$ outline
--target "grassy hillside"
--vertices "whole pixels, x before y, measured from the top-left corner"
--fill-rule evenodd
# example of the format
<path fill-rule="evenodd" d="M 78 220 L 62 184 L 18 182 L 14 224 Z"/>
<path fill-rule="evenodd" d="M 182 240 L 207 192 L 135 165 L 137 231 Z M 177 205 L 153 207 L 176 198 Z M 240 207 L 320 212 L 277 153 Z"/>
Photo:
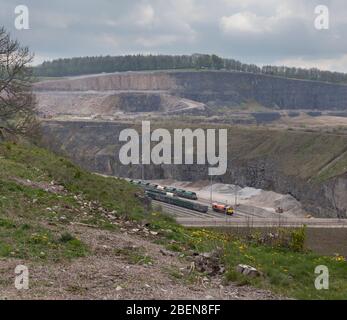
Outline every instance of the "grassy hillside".
<path fill-rule="evenodd" d="M 70 235 L 65 234 L 63 226 L 74 222 L 98 226 L 102 228 L 112 229 L 116 228 L 103 216 L 108 212 L 118 215 L 131 216 L 135 218 L 141 216 L 143 209 L 134 196 L 136 190 L 130 185 L 122 181 L 105 179 L 86 172 L 65 159 L 56 156 L 45 150 L 31 145 L 8 143 L 2 143 L 0 147 L 0 256 L 20 258 L 45 259 L 59 260 L 65 258 L 84 256 L 89 252 L 82 242 Z"/>
<path fill-rule="evenodd" d="M 182 121 L 176 122 L 162 122 L 155 125 L 155 128 L 198 128 L 203 127 L 216 129 L 221 128 L 228 128 L 228 159 L 235 159 L 243 161 L 262 159 L 267 159 L 272 160 L 276 163 L 276 167 L 285 175 L 298 177 L 307 180 L 318 182 L 322 182 L 347 172 L 347 135 L 331 134 L 325 133 L 276 129 L 272 129 L 261 127 L 246 127 L 219 125 L 210 126 L 198 124 L 182 124 Z"/>
<path fill-rule="evenodd" d="M 127 264 L 135 264 L 139 269 L 141 264 L 146 264 L 143 268 L 146 278 L 150 278 L 161 272 L 167 276 L 167 283 L 174 281 L 186 286 L 198 285 L 202 277 L 211 277 L 203 271 L 182 272 L 181 268 L 166 265 L 155 261 L 159 258 L 157 253 L 150 257 L 142 252 L 143 248 L 132 249 L 119 247 L 119 242 L 124 238 L 129 241 L 129 233 L 136 233 L 139 227 L 136 221 L 142 221 L 152 233 L 147 232 L 143 240 L 139 235 L 131 240 L 151 248 L 150 241 L 169 250 L 181 266 L 189 267 L 197 253 L 219 251 L 219 262 L 225 264 L 226 272 L 223 277 L 226 286 L 229 280 L 242 285 L 248 284 L 256 287 L 268 289 L 280 295 L 298 298 L 312 299 L 347 298 L 347 273 L 345 258 L 338 255 L 333 257 L 323 257 L 306 251 L 301 247 L 304 234 L 303 230 L 279 231 L 282 237 L 272 243 L 264 242 L 261 236 L 253 233 L 246 240 L 229 233 L 195 229 L 190 230 L 177 225 L 174 221 L 158 212 L 146 213 L 144 209 L 135 196 L 137 189 L 122 180 L 101 177 L 84 171 L 70 162 L 47 151 L 28 144 L 0 143 L 0 258 L 12 268 L 13 261 L 29 263 L 47 268 L 53 268 L 53 275 L 57 270 L 69 268 L 74 261 L 81 261 L 71 274 L 67 273 L 69 286 L 74 285 L 73 290 L 85 290 L 78 287 L 74 273 L 86 280 L 86 285 L 92 285 L 93 281 L 103 281 L 104 277 L 96 278 L 94 270 L 90 279 L 86 278 L 84 266 L 105 259 L 105 268 L 119 262 L 119 255 L 128 260 Z M 328 266 L 330 273 L 330 290 L 317 291 L 314 287 L 314 267 L 322 264 Z M 235 267 L 241 263 L 250 264 L 262 272 L 262 276 L 255 279 L 249 279 L 235 272 Z M 40 278 L 33 281 L 34 289 L 38 288 L 41 296 L 47 296 L 51 286 Z M 71 232 L 71 225 L 86 227 L 96 232 L 88 233 L 85 228 L 79 234 Z M 94 241 L 105 241 L 114 236 L 115 240 L 110 241 L 107 246 L 96 247 Z M 11 286 L 13 281 L 4 280 L 4 272 L 0 277 L 0 284 Z M 134 286 L 138 288 L 137 273 L 130 274 L 134 279 Z M 110 283 L 102 287 L 115 291 Z"/>
<path fill-rule="evenodd" d="M 304 179 L 323 180 L 345 173 L 347 170 L 347 165 L 345 153 L 347 149 L 347 136 L 321 133 L 278 130 L 256 129 L 232 129 L 229 138 L 230 143 L 229 148 L 236 158 L 248 160 L 248 159 L 267 158 L 274 159 L 279 168 L 285 175 L 292 176 L 297 176 Z M 343 156 L 335 163 L 332 162 L 341 155 Z"/>

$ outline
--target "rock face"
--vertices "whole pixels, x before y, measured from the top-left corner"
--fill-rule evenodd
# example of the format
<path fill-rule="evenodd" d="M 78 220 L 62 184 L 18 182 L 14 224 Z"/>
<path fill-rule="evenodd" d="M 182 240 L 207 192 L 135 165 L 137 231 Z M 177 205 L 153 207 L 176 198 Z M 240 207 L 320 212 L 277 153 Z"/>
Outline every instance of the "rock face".
<path fill-rule="evenodd" d="M 165 72 L 121 73 L 93 76 L 70 78 L 59 80 L 42 82 L 35 85 L 36 91 L 129 91 L 164 91 L 174 96 L 185 98 L 195 101 L 212 105 L 229 106 L 238 105 L 243 102 L 254 101 L 266 107 L 281 109 L 307 109 L 330 110 L 345 110 L 347 106 L 347 86 L 313 81 L 299 80 L 237 72 L 220 72 L 207 71 L 203 72 Z"/>
<path fill-rule="evenodd" d="M 146 90 L 153 91 L 162 91 L 175 89 L 175 80 L 167 73 L 152 73 L 154 72 L 138 73 L 129 72 L 127 73 L 105 74 L 94 76 L 86 76 L 67 78 L 61 80 L 40 82 L 35 85 L 35 90 L 40 91 L 110 91 L 114 90 L 123 91 L 142 91 Z"/>
<path fill-rule="evenodd" d="M 37 108 L 39 115 L 43 118 L 52 118 L 58 116 L 69 116 L 94 118 L 100 116 L 112 117 L 121 116 L 127 114 L 136 114 L 140 115 L 144 113 L 157 113 L 164 114 L 168 113 L 193 112 L 200 112 L 204 110 L 205 106 L 204 104 L 164 93 L 136 92 L 78 92 L 80 91 L 66 92 L 57 91 L 55 92 L 36 92 L 36 97 L 38 104 Z"/>
<path fill-rule="evenodd" d="M 200 73 L 190 73 L 189 75 L 182 73 L 175 73 L 179 89 L 183 87 L 182 94 L 190 99 L 200 101 L 205 103 L 209 101 L 216 101 L 222 103 L 238 103 L 241 101 L 254 100 L 267 107 L 276 107 L 282 109 L 345 109 L 347 106 L 347 86 L 309 81 L 287 79 L 262 75 L 257 75 L 245 73 L 229 72 L 202 72 Z"/>
<path fill-rule="evenodd" d="M 285 132 L 273 132 L 266 130 L 229 129 L 228 164 L 226 175 L 213 178 L 215 182 L 228 183 L 270 190 L 285 194 L 290 194 L 302 203 L 304 209 L 312 215 L 322 217 L 347 217 L 347 200 L 346 196 L 347 184 L 347 161 L 346 150 L 347 141 L 346 137 L 307 133 Z M 96 172 L 123 177 L 153 179 L 173 179 L 185 181 L 189 180 L 194 181 L 208 179 L 208 165 L 144 165 L 122 165 L 119 160 L 119 151 L 123 144 L 118 140 L 121 130 L 129 128 L 129 124 L 112 122 L 72 121 L 68 122 L 58 121 L 45 121 L 43 127 L 42 144 L 57 152 L 64 154 L 86 169 Z"/>

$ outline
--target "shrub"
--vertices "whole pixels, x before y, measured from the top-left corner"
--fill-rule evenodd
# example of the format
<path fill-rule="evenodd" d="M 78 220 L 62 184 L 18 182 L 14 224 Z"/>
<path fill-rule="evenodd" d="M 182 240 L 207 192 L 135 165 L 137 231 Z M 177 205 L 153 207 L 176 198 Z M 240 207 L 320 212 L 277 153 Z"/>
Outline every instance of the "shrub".
<path fill-rule="evenodd" d="M 65 232 L 60 236 L 59 241 L 65 243 L 75 239 L 74 235 L 73 237 L 69 232 Z"/>
<path fill-rule="evenodd" d="M 292 232 L 291 234 L 290 249 L 294 251 L 299 252 L 304 250 L 304 248 L 306 237 L 306 226 L 304 226 L 300 228 L 293 231 Z"/>
<path fill-rule="evenodd" d="M 274 248 L 280 248 L 289 249 L 296 252 L 303 252 L 306 238 L 306 226 L 293 230 L 284 228 L 279 228 L 270 232 L 263 233 L 256 231 L 247 236 L 247 240 L 251 243 L 259 245 L 265 245 Z"/>

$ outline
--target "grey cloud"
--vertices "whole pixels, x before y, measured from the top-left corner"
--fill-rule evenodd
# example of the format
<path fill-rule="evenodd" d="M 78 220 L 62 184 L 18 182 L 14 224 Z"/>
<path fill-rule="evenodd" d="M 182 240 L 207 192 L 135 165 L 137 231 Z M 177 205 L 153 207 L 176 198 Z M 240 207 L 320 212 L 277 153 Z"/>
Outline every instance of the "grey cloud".
<path fill-rule="evenodd" d="M 343 0 L 309 0 L 305 1 L 289 0 L 154 0 L 113 1 L 109 0 L 62 0 L 54 2 L 41 0 L 24 0 L 20 3 L 27 5 L 30 11 L 30 30 L 18 31 L 14 29 L 14 9 L 18 2 L 14 0 L 0 0 L 0 22 L 10 31 L 12 35 L 31 48 L 37 55 L 37 61 L 61 57 L 109 54 L 114 55 L 133 53 L 153 53 L 186 54 L 198 52 L 215 53 L 227 57 L 233 57 L 246 62 L 265 63 L 274 63 L 284 61 L 313 61 L 317 61 L 317 66 L 336 68 L 347 71 L 344 57 L 347 53 L 347 6 Z M 331 30 L 317 31 L 314 27 L 314 9 L 317 4 L 325 4 L 329 7 L 331 15 Z M 237 14 L 252 18 L 254 23 L 240 29 L 222 30 L 221 23 L 223 17 L 232 17 Z M 256 26 L 260 29 L 255 32 L 249 32 L 249 28 Z M 250 23 L 246 20 L 240 23 Z"/>

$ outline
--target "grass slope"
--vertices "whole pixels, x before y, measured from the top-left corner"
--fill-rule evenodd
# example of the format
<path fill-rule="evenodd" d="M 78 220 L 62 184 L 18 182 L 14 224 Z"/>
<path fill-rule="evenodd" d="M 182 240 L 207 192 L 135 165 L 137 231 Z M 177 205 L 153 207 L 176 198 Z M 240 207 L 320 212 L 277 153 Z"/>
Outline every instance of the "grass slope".
<path fill-rule="evenodd" d="M 167 128 L 172 131 L 175 128 L 210 128 L 214 129 L 223 128 L 228 128 L 228 158 L 241 161 L 260 160 L 272 160 L 283 174 L 315 182 L 323 182 L 332 178 L 343 174 L 347 172 L 347 135 L 331 134 L 323 132 L 313 132 L 272 129 L 260 127 L 247 127 L 219 125 L 213 125 L 213 127 L 206 125 L 188 123 L 184 124 L 184 118 L 181 121 L 161 122 L 151 125 L 156 128 Z"/>
<path fill-rule="evenodd" d="M 101 215 L 106 210 L 121 215 L 130 215 L 134 218 L 142 213 L 143 209 L 134 197 L 135 189 L 130 185 L 122 181 L 112 180 L 89 174 L 65 159 L 58 157 L 47 151 L 31 145 L 6 143 L 0 145 L 0 256 L 18 258 L 58 260 L 69 258 L 84 256 L 89 252 L 86 246 L 79 240 L 74 237 L 64 236 L 64 225 L 73 222 L 91 224 L 99 227 L 111 229 L 115 227 Z M 55 186 L 64 187 L 63 192 L 46 191 Z"/>

